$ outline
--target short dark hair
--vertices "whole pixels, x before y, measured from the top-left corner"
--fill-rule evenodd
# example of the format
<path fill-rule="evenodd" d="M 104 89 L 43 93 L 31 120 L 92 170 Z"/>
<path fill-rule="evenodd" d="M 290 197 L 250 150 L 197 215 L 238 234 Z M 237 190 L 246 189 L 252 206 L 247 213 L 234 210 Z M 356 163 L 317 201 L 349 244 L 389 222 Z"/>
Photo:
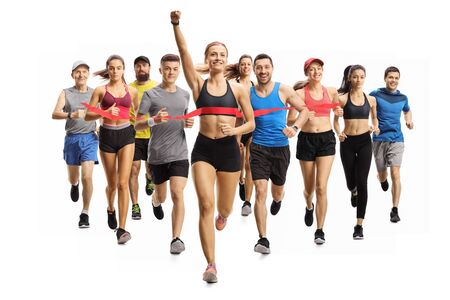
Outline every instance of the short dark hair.
<path fill-rule="evenodd" d="M 400 72 L 398 68 L 394 66 L 391 66 L 387 68 L 384 73 L 384 78 L 386 78 L 389 72 L 398 72 L 400 77 Z"/>
<path fill-rule="evenodd" d="M 272 66 L 273 68 L 273 62 L 270 56 L 266 54 L 262 53 L 260 54 L 259 54 L 255 57 L 254 61 L 254 65 L 256 65 L 257 60 L 265 59 L 269 59 Z"/>
<path fill-rule="evenodd" d="M 174 54 L 167 54 L 162 57 L 160 62 L 161 64 L 165 62 L 170 61 L 180 62 L 180 57 L 178 55 Z"/>

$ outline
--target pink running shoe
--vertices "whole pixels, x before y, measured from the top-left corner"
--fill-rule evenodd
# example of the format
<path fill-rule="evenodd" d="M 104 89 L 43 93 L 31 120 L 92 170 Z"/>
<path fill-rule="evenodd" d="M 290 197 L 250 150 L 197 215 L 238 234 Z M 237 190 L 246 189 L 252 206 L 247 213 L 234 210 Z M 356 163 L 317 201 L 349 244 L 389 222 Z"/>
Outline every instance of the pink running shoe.
<path fill-rule="evenodd" d="M 208 283 L 217 283 L 217 272 L 215 263 L 211 263 L 210 265 L 209 263 L 204 273 L 203 274 L 203 280 L 207 282 Z"/>
<path fill-rule="evenodd" d="M 218 214 L 215 220 L 215 226 L 218 231 L 219 231 L 223 230 L 226 225 L 227 221 L 227 218 L 223 218 L 220 214 Z"/>

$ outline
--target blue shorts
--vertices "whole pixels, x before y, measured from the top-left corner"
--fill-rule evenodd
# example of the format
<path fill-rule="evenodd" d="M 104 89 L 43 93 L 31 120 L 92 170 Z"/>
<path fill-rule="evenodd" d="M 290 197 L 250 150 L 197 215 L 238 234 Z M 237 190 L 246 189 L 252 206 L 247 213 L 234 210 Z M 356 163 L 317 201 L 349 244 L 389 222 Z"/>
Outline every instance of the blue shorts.
<path fill-rule="evenodd" d="M 66 135 L 64 145 L 64 159 L 68 165 L 75 165 L 79 166 L 82 162 L 87 161 L 93 161 L 98 165 L 98 159 L 97 154 L 99 142 L 96 133 L 87 133 L 85 134 L 72 134 Z"/>

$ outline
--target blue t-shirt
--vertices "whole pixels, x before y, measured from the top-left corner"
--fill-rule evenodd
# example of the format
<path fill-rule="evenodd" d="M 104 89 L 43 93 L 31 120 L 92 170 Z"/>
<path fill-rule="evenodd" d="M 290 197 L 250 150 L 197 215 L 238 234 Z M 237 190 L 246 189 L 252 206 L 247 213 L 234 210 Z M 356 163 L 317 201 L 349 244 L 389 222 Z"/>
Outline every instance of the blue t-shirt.
<path fill-rule="evenodd" d="M 406 114 L 410 109 L 407 96 L 403 94 L 398 90 L 393 93 L 385 88 L 380 88 L 370 93 L 370 95 L 376 97 L 377 107 L 377 115 L 379 123 L 380 134 L 377 136 L 373 134 L 373 141 L 390 142 L 403 142 L 404 140 L 401 128 L 400 118 L 402 110 Z"/>
<path fill-rule="evenodd" d="M 286 126 L 286 122 L 287 110 L 278 110 L 261 116 L 255 117 L 255 129 L 253 132 L 253 143 L 267 147 L 283 147 L 289 145 L 288 138 L 283 134 L 283 130 Z M 277 108 L 285 108 L 286 106 L 280 98 L 279 95 L 279 91 L 280 83 L 276 82 L 270 95 L 264 98 L 257 95 L 255 87 L 251 87 L 250 98 L 253 109 L 254 110 Z"/>

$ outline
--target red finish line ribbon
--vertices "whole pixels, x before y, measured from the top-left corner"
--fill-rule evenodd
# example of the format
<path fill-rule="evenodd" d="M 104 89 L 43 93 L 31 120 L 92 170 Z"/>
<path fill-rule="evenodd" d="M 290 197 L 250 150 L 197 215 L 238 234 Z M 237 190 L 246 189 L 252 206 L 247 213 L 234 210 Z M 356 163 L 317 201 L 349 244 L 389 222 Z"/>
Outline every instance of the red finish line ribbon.
<path fill-rule="evenodd" d="M 180 120 L 181 119 L 187 119 L 202 115 L 227 115 L 234 116 L 238 118 L 242 118 L 243 116 L 241 112 L 237 108 L 221 107 L 203 107 L 192 111 L 185 115 L 175 116 L 168 116 L 168 119 Z M 86 103 L 81 103 L 90 111 L 96 113 L 101 116 L 112 120 L 125 119 L 129 119 L 133 118 L 129 114 L 129 109 L 125 107 L 117 106 L 120 110 L 120 114 L 116 116 L 111 114 L 100 108 L 92 106 Z M 293 110 L 295 107 L 278 107 L 276 108 L 254 110 L 254 116 L 257 117 L 262 116 L 276 111 L 285 110 Z M 339 106 L 339 103 L 326 103 L 323 104 L 308 106 L 308 110 L 327 109 L 332 109 Z"/>

